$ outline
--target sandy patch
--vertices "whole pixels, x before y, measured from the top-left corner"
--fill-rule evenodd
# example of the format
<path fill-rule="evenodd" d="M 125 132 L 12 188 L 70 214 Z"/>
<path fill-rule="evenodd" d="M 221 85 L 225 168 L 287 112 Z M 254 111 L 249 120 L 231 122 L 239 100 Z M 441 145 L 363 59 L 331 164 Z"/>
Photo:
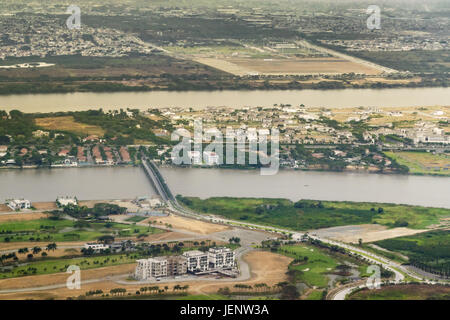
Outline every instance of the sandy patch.
<path fill-rule="evenodd" d="M 6 205 L 6 204 L 0 204 L 0 212 L 10 212 L 13 210 Z"/>
<path fill-rule="evenodd" d="M 319 236 L 349 243 L 358 243 L 360 238 L 364 242 L 371 242 L 398 237 L 412 235 L 430 230 L 418 229 L 411 229 L 404 227 L 395 228 L 389 229 L 385 226 L 374 224 L 364 224 L 362 225 L 354 225 L 338 227 L 326 228 L 324 229 L 311 231 Z"/>
<path fill-rule="evenodd" d="M 54 202 L 34 202 L 36 203 L 32 203 L 33 207 L 34 207 L 38 210 L 53 210 L 57 209 L 56 203 Z"/>
<path fill-rule="evenodd" d="M 32 213 L 15 213 L 1 214 L 0 217 L 0 223 L 2 223 L 14 221 L 25 221 L 34 220 L 47 217 L 47 214 L 41 213 L 36 213 L 30 212 Z"/>
<path fill-rule="evenodd" d="M 210 223 L 205 222 L 173 215 L 165 217 L 152 217 L 141 222 L 146 224 L 150 221 L 157 221 L 157 223 L 151 225 L 156 227 L 159 225 L 171 224 L 174 229 L 179 229 L 197 233 L 202 234 L 209 234 L 224 231 L 229 229 L 229 227 Z"/>
<path fill-rule="evenodd" d="M 31 276 L 13 278 L 0 280 L 0 290 L 12 289 L 27 288 L 32 287 L 47 286 L 65 283 L 69 275 L 68 273 L 54 273 L 56 274 L 51 274 Z M 135 271 L 136 263 L 126 264 L 115 266 L 93 269 L 81 270 L 81 281 L 93 279 L 100 279 L 116 275 L 131 273 Z M 60 289 L 54 289 L 48 291 L 58 290 Z M 120 286 L 116 284 L 115 287 Z"/>

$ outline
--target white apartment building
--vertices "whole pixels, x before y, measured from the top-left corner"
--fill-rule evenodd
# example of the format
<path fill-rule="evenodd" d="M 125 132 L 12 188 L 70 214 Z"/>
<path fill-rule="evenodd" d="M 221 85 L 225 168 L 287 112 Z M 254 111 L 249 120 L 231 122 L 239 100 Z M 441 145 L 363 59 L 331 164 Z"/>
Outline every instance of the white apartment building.
<path fill-rule="evenodd" d="M 235 264 L 236 257 L 235 256 L 235 252 L 229 248 L 224 247 L 221 247 L 217 248 L 210 248 L 208 252 L 209 263 L 210 269 L 225 268 L 233 268 Z"/>
<path fill-rule="evenodd" d="M 219 165 L 219 156 L 217 153 L 208 151 L 204 151 L 203 154 L 203 159 L 206 165 Z"/>
<path fill-rule="evenodd" d="M 136 279 L 141 280 L 145 280 L 151 278 L 156 278 L 165 277 L 168 275 L 167 268 L 167 257 L 154 257 L 156 258 L 143 259 L 137 260 L 137 266 L 135 271 L 135 275 Z"/>
<path fill-rule="evenodd" d="M 21 199 L 12 199 L 8 201 L 7 202 L 7 206 L 13 210 L 16 211 L 14 210 L 30 209 L 31 207 L 31 203 L 29 200 Z"/>
<path fill-rule="evenodd" d="M 194 250 L 192 251 L 188 251 L 184 253 L 183 252 L 183 256 L 187 258 L 187 270 L 191 272 L 198 272 L 207 271 L 209 268 L 209 254 L 198 250 Z"/>

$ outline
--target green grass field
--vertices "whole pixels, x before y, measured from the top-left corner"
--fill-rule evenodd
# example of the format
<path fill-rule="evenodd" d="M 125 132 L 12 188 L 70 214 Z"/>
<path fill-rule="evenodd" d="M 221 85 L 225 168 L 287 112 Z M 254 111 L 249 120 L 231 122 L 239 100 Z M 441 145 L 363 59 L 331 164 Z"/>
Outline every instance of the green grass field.
<path fill-rule="evenodd" d="M 31 262 L 15 267 L 11 270 L 6 270 L 0 273 L 0 279 L 12 278 L 17 277 L 33 275 L 50 274 L 54 273 L 65 272 L 70 265 L 77 265 L 81 270 L 97 268 L 117 265 L 130 263 L 134 263 L 139 256 L 136 254 L 131 254 L 128 256 L 125 254 L 120 254 L 118 255 L 110 255 L 91 257 L 67 258 L 56 259 L 50 258 L 37 261 Z"/>
<path fill-rule="evenodd" d="M 296 265 L 291 265 L 289 270 L 296 270 L 300 271 L 299 275 L 296 279 L 296 281 L 305 283 L 309 286 L 326 287 L 328 283 L 329 279 L 326 274 L 332 272 L 339 263 L 336 259 L 325 253 L 317 248 L 303 245 L 290 245 L 288 246 L 284 246 L 280 249 L 280 253 L 295 258 L 302 258 L 306 257 L 308 258 L 307 262 Z"/>
<path fill-rule="evenodd" d="M 178 196 L 178 199 L 185 205 L 198 212 L 208 214 L 216 214 L 228 218 L 241 221 L 275 226 L 297 230 L 306 230 L 339 226 L 376 223 L 390 227 L 405 226 L 415 229 L 421 229 L 433 224 L 438 224 L 442 218 L 450 216 L 450 210 L 446 209 L 381 203 L 322 201 L 304 200 L 294 203 L 286 199 L 248 198 L 216 197 L 203 200 L 199 198 Z M 383 209 L 379 213 L 379 208 Z"/>
<path fill-rule="evenodd" d="M 352 294 L 346 299 L 353 300 L 435 300 L 450 300 L 450 286 L 444 286 L 411 284 L 409 285 L 383 286 L 379 289 L 373 290 L 365 289 Z"/>
<path fill-rule="evenodd" d="M 409 257 L 410 263 L 427 270 L 450 273 L 450 230 L 437 230 L 400 238 L 388 239 L 376 242 L 377 245 L 389 250 L 399 252 Z"/>
<path fill-rule="evenodd" d="M 136 236 L 140 234 L 150 234 L 162 232 L 162 230 L 151 227 L 140 226 L 116 223 L 89 223 L 86 227 L 78 228 L 74 221 L 66 220 L 54 220 L 45 218 L 34 220 L 0 223 L 0 242 L 20 242 L 24 241 L 43 242 L 54 241 L 52 242 L 75 241 L 92 241 L 104 235 L 114 235 L 118 237 L 129 237 Z"/>
<path fill-rule="evenodd" d="M 313 291 L 308 295 L 306 300 L 322 300 L 323 296 L 323 290 L 315 290 Z"/>
<path fill-rule="evenodd" d="M 450 158 L 448 155 L 440 154 L 435 154 L 424 152 L 384 152 L 388 157 L 397 161 L 400 165 L 404 165 L 408 167 L 410 173 L 415 174 L 424 175 L 428 174 L 435 175 L 450 176 Z"/>

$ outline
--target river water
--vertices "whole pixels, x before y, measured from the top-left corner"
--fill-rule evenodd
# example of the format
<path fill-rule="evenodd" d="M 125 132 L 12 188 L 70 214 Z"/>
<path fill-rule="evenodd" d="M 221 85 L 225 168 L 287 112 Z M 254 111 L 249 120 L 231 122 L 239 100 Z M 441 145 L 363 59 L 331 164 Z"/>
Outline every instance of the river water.
<path fill-rule="evenodd" d="M 303 104 L 308 107 L 353 107 L 366 106 L 387 107 L 394 106 L 398 107 L 407 106 L 431 106 L 435 105 L 446 106 L 450 105 L 450 88 L 398 88 L 396 89 L 354 89 L 332 90 L 288 90 L 246 91 L 187 91 L 175 92 L 169 91 L 97 93 L 40 94 L 6 95 L 0 96 L 0 110 L 18 109 L 24 112 L 41 112 L 74 111 L 102 108 L 108 110 L 124 108 L 138 108 L 142 109 L 162 107 L 182 107 L 203 108 L 209 106 L 228 106 L 236 108 L 247 106 L 271 106 L 279 103 L 297 105 Z"/>
<path fill-rule="evenodd" d="M 343 173 L 283 170 L 272 176 L 261 176 L 257 170 L 202 169 L 186 168 L 162 168 L 161 171 L 173 193 L 204 198 L 216 196 L 288 198 L 294 201 L 301 199 L 380 202 L 397 203 L 450 208 L 450 198 L 448 194 L 450 187 L 450 177 L 388 175 L 357 173 Z M 84 168 L 28 170 L 0 170 L 0 202 L 10 197 L 24 197 L 34 201 L 54 201 L 59 195 L 72 195 L 84 200 L 122 199 L 155 194 L 153 189 L 142 168 L 115 168 Z"/>

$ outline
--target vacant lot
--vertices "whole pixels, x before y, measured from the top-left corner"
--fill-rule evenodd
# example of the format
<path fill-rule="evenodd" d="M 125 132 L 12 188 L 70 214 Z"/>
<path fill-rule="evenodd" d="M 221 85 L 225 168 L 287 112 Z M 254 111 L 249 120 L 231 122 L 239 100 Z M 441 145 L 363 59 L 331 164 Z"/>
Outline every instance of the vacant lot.
<path fill-rule="evenodd" d="M 285 59 L 279 58 L 257 58 L 232 58 L 224 59 L 205 57 L 201 57 L 194 59 L 196 61 L 232 74 L 241 76 L 251 74 L 278 75 L 296 75 L 319 74 L 332 74 L 349 73 L 351 72 L 372 75 L 380 74 L 378 70 L 356 63 L 347 60 L 336 58 L 289 58 Z"/>
<path fill-rule="evenodd" d="M 450 300 L 450 286 L 412 284 L 410 285 L 382 286 L 379 290 L 364 289 L 349 296 L 348 300 L 427 300 L 431 299 L 444 300 Z"/>
<path fill-rule="evenodd" d="M 411 235 L 425 231 L 427 230 L 415 229 L 411 229 L 403 227 L 393 228 L 389 229 L 385 226 L 374 224 L 363 224 L 361 225 L 353 225 L 337 227 L 327 228 L 313 231 L 319 236 L 349 243 L 358 243 L 360 238 L 364 242 L 370 242 L 393 238 L 403 236 Z"/>
<path fill-rule="evenodd" d="M 405 165 L 409 167 L 411 173 L 420 174 L 430 174 L 443 175 L 450 176 L 450 156 L 447 154 L 435 154 L 424 152 L 385 152 L 386 155 L 391 158 L 396 160 L 399 164 Z"/>
<path fill-rule="evenodd" d="M 68 131 L 80 134 L 94 135 L 103 136 L 104 130 L 100 127 L 76 122 L 72 116 L 63 116 L 61 117 L 55 117 L 39 118 L 35 119 L 36 125 L 48 130 L 53 130 Z"/>
<path fill-rule="evenodd" d="M 147 223 L 151 221 L 155 221 L 157 222 L 151 225 L 155 226 L 169 224 L 175 229 L 179 229 L 197 233 L 202 234 L 209 234 L 217 232 L 224 231 L 229 229 L 229 227 L 205 222 L 197 220 L 184 218 L 179 216 L 171 215 L 167 217 L 153 217 L 146 220 L 142 223 Z"/>
<path fill-rule="evenodd" d="M 3 223 L 17 221 L 23 221 L 34 220 L 43 218 L 47 218 L 47 214 L 43 213 L 20 213 L 14 214 L 16 213 L 12 214 L 1 214 L 0 217 L 0 223 Z M 2 226 L 0 226 L 1 230 Z"/>
<path fill-rule="evenodd" d="M 337 58 L 307 58 L 299 59 L 295 58 L 285 59 L 247 59 L 233 58 L 226 61 L 246 69 L 252 70 L 261 74 L 274 75 L 280 75 L 297 74 L 301 75 L 306 74 L 331 74 L 348 73 L 352 72 L 357 73 L 362 73 L 371 75 L 380 74 L 378 70 L 346 60 Z"/>

